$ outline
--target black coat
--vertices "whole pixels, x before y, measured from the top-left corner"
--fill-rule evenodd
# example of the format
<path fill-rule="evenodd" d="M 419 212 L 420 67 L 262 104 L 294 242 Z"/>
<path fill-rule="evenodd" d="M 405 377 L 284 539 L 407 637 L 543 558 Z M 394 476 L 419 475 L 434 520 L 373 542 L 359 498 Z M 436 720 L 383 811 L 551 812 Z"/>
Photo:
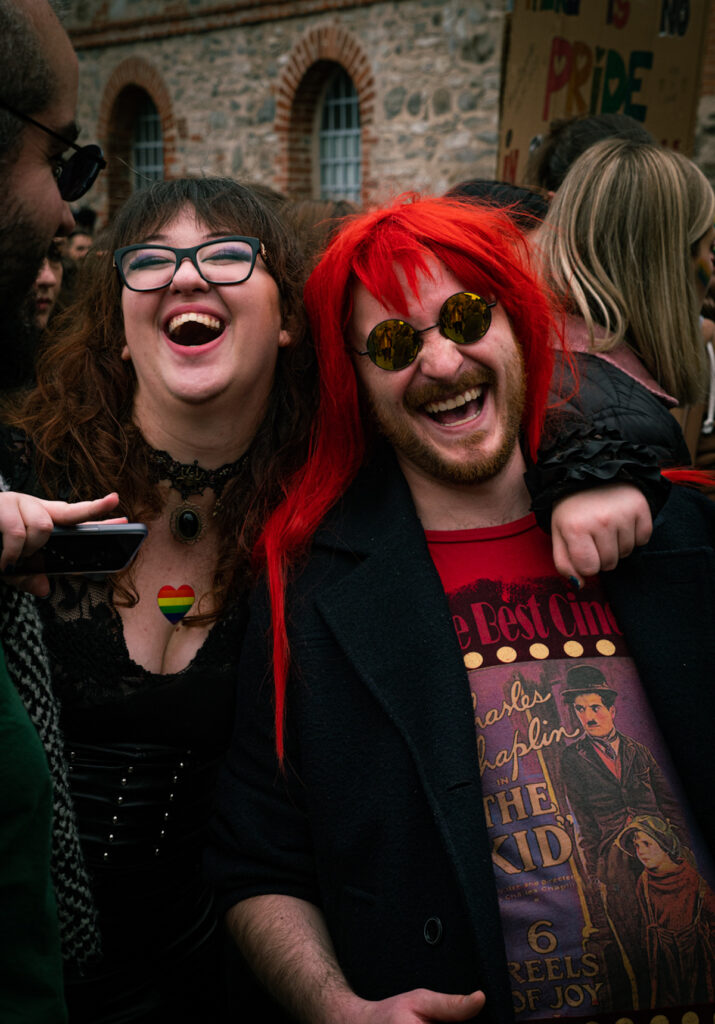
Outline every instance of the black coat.
<path fill-rule="evenodd" d="M 357 994 L 374 1000 L 417 987 L 464 993 L 482 987 L 488 999 L 479 1021 L 503 1024 L 514 1017 L 475 748 L 475 729 L 468 683 L 445 596 L 405 482 L 398 470 L 377 466 L 365 474 L 317 534 L 306 566 L 290 590 L 288 603 L 292 666 L 287 699 L 287 771 L 282 776 L 274 756 L 272 686 L 266 641 L 269 620 L 264 593 L 257 594 L 243 654 L 235 737 L 219 790 L 219 806 L 209 861 L 224 909 L 249 896 L 276 892 L 310 900 L 322 908 L 343 970 Z M 715 552 L 715 507 L 699 496 L 674 487 L 650 544 L 605 577 L 609 596 L 707 841 L 713 843 L 712 724 L 715 717 Z"/>
<path fill-rule="evenodd" d="M 576 379 L 566 367 L 557 369 L 552 384 L 551 407 L 547 416 L 536 463 L 529 463 L 526 481 L 538 522 L 546 530 L 550 529 L 551 510 L 559 499 L 590 486 L 616 482 L 634 484 L 644 492 L 654 518 L 660 510 L 669 492 L 669 482 L 660 475 L 660 466 L 688 466 L 691 459 L 681 428 L 665 403 L 645 386 L 606 360 L 590 353 L 574 352 Z"/>

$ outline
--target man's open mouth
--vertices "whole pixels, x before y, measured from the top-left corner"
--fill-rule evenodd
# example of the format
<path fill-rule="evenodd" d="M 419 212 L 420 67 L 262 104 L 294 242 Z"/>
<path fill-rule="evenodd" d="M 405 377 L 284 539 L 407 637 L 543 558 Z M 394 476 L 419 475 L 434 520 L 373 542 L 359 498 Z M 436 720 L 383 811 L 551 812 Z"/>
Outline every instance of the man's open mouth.
<path fill-rule="evenodd" d="M 486 385 L 481 385 L 465 391 L 459 395 L 437 401 L 426 403 L 421 409 L 436 422 L 442 425 L 451 425 L 467 421 L 476 418 L 482 409 L 487 388 Z"/>
<path fill-rule="evenodd" d="M 166 334 L 174 344 L 189 347 L 196 347 L 208 344 L 220 335 L 225 328 L 225 323 L 219 318 L 213 315 L 195 312 L 185 312 L 170 318 L 165 327 Z"/>

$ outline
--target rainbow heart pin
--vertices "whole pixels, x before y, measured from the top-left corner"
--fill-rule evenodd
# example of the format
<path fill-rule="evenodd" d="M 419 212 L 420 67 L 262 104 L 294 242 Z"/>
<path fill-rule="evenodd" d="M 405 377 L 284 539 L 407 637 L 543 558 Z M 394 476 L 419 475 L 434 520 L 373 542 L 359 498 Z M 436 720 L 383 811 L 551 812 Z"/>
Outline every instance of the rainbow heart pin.
<path fill-rule="evenodd" d="M 170 623 L 176 624 L 188 613 L 195 601 L 195 592 L 191 586 L 186 584 L 177 588 L 167 585 L 161 587 L 157 595 L 157 602 L 160 610 Z"/>

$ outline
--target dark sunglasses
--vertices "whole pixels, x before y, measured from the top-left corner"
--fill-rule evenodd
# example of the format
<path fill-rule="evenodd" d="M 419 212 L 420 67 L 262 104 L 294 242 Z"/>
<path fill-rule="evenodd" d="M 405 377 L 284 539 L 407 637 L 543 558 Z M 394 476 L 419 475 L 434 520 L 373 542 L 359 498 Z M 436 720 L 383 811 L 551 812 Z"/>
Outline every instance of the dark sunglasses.
<path fill-rule="evenodd" d="M 38 122 L 27 115 L 0 101 L 0 107 L 20 119 L 38 128 L 75 151 L 69 158 L 57 157 L 56 181 L 59 192 L 63 200 L 71 202 L 81 198 L 91 187 L 102 169 L 107 166 L 101 150 L 97 145 L 88 145 L 81 147 Z"/>
<path fill-rule="evenodd" d="M 388 319 L 377 324 L 367 336 L 365 352 L 356 350 L 357 355 L 367 355 L 375 365 L 384 370 L 395 371 L 405 368 L 415 360 L 423 344 L 421 335 L 438 326 L 442 334 L 450 340 L 458 344 L 470 344 L 483 338 L 491 325 L 491 310 L 497 301 L 487 302 L 477 294 L 464 291 L 455 294 L 446 299 L 440 310 L 438 323 L 419 330 L 401 319 Z"/>

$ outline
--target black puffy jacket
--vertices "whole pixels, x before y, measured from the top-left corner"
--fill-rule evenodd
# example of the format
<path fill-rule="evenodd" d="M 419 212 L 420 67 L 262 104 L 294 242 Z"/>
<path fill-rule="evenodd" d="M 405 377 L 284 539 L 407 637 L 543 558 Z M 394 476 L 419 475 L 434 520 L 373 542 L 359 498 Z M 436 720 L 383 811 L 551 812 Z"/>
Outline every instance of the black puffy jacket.
<path fill-rule="evenodd" d="M 643 490 L 655 518 L 667 495 L 670 483 L 660 475 L 660 467 L 686 466 L 690 464 L 690 456 L 680 427 L 664 402 L 642 384 L 609 362 L 593 354 L 578 352 L 573 354 L 577 375 L 562 367 L 556 371 L 551 396 L 552 407 L 547 417 L 537 463 L 528 465 L 526 481 L 537 517 L 543 528 L 549 529 L 552 505 L 561 498 L 590 486 L 614 482 L 631 483 Z"/>

